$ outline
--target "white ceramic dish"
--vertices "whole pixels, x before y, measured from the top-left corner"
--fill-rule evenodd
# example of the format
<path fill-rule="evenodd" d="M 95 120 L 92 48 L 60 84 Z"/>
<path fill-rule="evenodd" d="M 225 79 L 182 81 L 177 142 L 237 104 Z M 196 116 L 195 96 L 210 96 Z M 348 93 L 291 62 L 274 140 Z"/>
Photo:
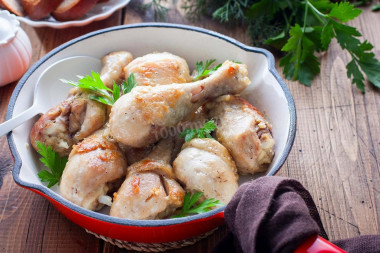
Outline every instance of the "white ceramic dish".
<path fill-rule="evenodd" d="M 16 17 L 21 21 L 31 26 L 36 27 L 49 27 L 59 29 L 65 28 L 73 26 L 83 26 L 95 21 L 106 19 L 116 11 L 122 8 L 128 4 L 131 0 L 109 0 L 109 1 L 102 3 L 97 4 L 81 18 L 77 20 L 61 22 L 56 20 L 51 16 L 45 18 L 40 20 L 31 20 L 28 16 L 24 17 Z"/>
<path fill-rule="evenodd" d="M 280 168 L 286 159 L 291 149 L 295 137 L 296 123 L 296 116 L 294 102 L 288 89 L 275 69 L 274 59 L 271 53 L 263 49 L 248 47 L 233 39 L 211 31 L 194 27 L 180 25 L 153 23 L 114 27 L 94 32 L 68 42 L 50 52 L 30 68 L 17 85 L 10 101 L 7 114 L 7 120 L 31 106 L 35 83 L 43 71 L 53 63 L 68 57 L 80 55 L 86 55 L 99 58 L 112 51 L 125 50 L 132 52 L 135 57 L 156 51 L 167 51 L 185 58 L 192 70 L 198 60 L 214 59 L 218 62 L 230 59 L 245 63 L 248 67 L 251 84 L 242 94 L 246 99 L 263 112 L 272 124 L 275 143 L 275 157 L 268 170 L 267 175 L 274 175 Z M 61 197 L 58 193 L 58 187 L 48 188 L 37 178 L 37 173 L 42 167 L 34 150 L 28 147 L 30 129 L 37 118 L 33 118 L 6 135 L 15 161 L 13 175 L 14 179 L 19 185 L 28 188 L 49 199 L 57 209 L 79 225 L 95 233 L 108 237 L 128 241 L 133 241 L 149 243 L 175 241 L 184 239 L 204 233 L 221 224 L 223 217 L 224 206 L 206 213 L 177 219 L 137 221 L 117 218 L 84 209 L 69 202 Z M 57 104 L 66 97 L 69 86 L 63 84 L 50 92 L 52 103 Z M 66 78 L 64 70 L 56 73 L 56 81 L 60 78 Z M 245 177 L 242 181 L 253 178 Z"/>
<path fill-rule="evenodd" d="M 7 11 L 0 10 L 0 54 L 1 58 L 0 63 L 0 86 L 3 86 L 19 79 L 26 71 L 29 67 L 32 54 L 32 48 L 31 43 L 27 35 L 21 27 L 17 20 L 15 15 L 11 14 Z"/>

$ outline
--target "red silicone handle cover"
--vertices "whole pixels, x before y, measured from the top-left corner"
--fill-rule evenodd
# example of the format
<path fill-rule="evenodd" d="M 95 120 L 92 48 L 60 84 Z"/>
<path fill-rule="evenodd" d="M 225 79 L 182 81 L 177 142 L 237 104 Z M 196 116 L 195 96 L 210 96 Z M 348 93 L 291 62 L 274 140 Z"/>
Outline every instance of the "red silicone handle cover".
<path fill-rule="evenodd" d="M 318 236 L 313 236 L 304 242 L 301 246 L 296 249 L 295 253 L 345 253 L 347 252 L 328 241 Z"/>

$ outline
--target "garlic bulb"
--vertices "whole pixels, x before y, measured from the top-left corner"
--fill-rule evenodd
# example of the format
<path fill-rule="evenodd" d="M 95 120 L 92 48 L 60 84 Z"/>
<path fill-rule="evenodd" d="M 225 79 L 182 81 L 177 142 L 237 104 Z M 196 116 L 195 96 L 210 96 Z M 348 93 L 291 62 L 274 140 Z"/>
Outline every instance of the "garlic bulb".
<path fill-rule="evenodd" d="M 25 73 L 28 68 L 30 64 L 32 53 L 32 48 L 31 43 L 28 37 L 21 27 L 15 15 L 11 14 L 7 11 L 0 11 L 0 86 L 3 86 L 7 84 L 17 80 Z"/>

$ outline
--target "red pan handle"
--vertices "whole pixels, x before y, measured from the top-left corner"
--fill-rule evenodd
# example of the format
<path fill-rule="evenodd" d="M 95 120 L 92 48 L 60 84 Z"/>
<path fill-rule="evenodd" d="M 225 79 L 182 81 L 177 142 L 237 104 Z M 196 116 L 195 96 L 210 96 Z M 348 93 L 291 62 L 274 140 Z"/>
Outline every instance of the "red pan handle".
<path fill-rule="evenodd" d="M 298 247 L 294 253 L 347 253 L 347 252 L 321 237 L 317 236 L 313 236 L 307 240 L 299 247 Z"/>

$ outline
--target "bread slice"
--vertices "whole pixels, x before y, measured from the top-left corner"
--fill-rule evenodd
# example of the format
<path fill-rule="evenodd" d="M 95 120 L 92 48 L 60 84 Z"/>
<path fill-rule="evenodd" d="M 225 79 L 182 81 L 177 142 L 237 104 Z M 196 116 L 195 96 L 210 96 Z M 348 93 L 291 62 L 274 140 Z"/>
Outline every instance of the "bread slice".
<path fill-rule="evenodd" d="M 63 1 L 52 13 L 53 17 L 58 20 L 61 21 L 75 20 L 81 17 L 88 11 L 96 4 L 98 0 L 63 0 Z"/>
<path fill-rule="evenodd" d="M 25 16 L 25 13 L 20 0 L 0 0 L 0 5 L 4 8 L 17 15 L 18 16 Z"/>
<path fill-rule="evenodd" d="M 21 0 L 22 5 L 26 13 L 29 17 L 30 18 L 35 20 L 42 19 L 53 11 L 61 4 L 63 0 Z"/>

